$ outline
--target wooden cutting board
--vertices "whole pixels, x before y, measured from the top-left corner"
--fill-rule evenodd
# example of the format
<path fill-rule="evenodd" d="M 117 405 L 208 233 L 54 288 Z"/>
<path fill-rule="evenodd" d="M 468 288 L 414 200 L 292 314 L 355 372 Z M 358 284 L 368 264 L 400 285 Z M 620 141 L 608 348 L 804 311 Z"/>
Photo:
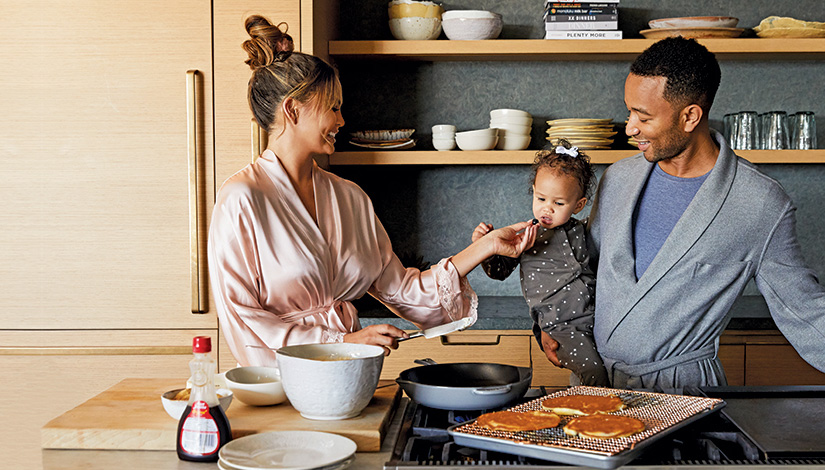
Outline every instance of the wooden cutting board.
<path fill-rule="evenodd" d="M 175 450 L 177 421 L 170 417 L 163 408 L 160 397 L 162 393 L 180 387 L 186 380 L 174 379 L 132 379 L 126 379 L 82 404 L 47 423 L 41 430 L 41 444 L 43 449 Z M 351 438 L 360 452 L 374 452 L 379 450 L 394 409 L 400 397 L 400 389 L 394 381 L 382 380 L 371 402 L 357 418 L 333 421 L 320 421 L 304 419 L 288 402 L 268 407 L 253 407 L 234 399 L 226 412 L 234 438 L 262 432 L 306 430 L 328 432 Z"/>

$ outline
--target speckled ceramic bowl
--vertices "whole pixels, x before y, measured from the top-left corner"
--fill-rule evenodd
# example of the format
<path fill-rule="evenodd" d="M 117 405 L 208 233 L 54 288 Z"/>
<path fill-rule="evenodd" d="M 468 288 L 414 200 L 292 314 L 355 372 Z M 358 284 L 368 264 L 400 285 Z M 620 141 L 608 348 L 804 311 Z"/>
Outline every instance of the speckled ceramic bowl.
<path fill-rule="evenodd" d="M 357 417 L 371 400 L 377 387 L 384 359 L 384 349 L 378 346 L 346 343 L 334 343 L 332 344 L 312 344 L 287 346 L 277 350 L 277 362 L 281 372 L 284 390 L 291 404 L 304 418 L 319 420 L 336 420 Z"/>
<path fill-rule="evenodd" d="M 447 38 L 451 40 L 479 40 L 494 39 L 498 37 L 502 30 L 503 24 L 502 17 L 500 14 L 482 10 L 452 10 L 442 13 L 442 27 Z"/>

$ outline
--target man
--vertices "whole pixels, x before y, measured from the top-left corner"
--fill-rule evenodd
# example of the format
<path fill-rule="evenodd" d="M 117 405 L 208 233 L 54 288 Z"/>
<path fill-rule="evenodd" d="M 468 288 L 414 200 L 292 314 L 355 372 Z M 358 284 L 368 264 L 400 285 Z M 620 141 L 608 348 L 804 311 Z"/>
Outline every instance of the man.
<path fill-rule="evenodd" d="M 825 290 L 804 262 L 795 233 L 794 205 L 779 184 L 733 153 L 720 134 L 709 128 L 708 115 L 722 75 L 714 55 L 695 41 L 679 37 L 660 40 L 641 54 L 632 65 L 625 86 L 625 102 L 629 112 L 627 132 L 638 144 L 642 154 L 620 161 L 608 168 L 601 179 L 588 225 L 592 263 L 597 269 L 594 335 L 613 387 L 664 389 L 695 385 L 726 385 L 725 373 L 717 356 L 718 340 L 729 320 L 729 310 L 750 279 L 754 279 L 779 329 L 808 363 L 825 372 Z M 545 338 L 545 349 L 553 362 L 554 340 Z"/>

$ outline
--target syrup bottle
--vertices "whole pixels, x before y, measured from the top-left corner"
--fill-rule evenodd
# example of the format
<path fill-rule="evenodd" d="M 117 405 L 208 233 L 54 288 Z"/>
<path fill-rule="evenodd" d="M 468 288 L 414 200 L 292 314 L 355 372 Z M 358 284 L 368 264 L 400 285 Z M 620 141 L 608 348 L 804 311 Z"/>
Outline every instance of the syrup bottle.
<path fill-rule="evenodd" d="M 193 348 L 194 358 L 190 362 L 192 390 L 188 404 L 178 424 L 176 449 L 179 459 L 183 460 L 201 462 L 213 462 L 219 459 L 218 451 L 226 443 L 231 440 L 231 429 L 227 418 L 220 406 L 213 380 L 217 365 L 210 355 L 211 349 L 211 338 L 204 336 L 200 336 L 193 339 Z"/>

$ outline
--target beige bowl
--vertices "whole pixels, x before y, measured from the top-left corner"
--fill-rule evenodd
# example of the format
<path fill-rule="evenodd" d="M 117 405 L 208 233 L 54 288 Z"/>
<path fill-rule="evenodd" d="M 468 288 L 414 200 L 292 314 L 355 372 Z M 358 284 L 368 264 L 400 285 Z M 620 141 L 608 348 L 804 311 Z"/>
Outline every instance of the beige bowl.
<path fill-rule="evenodd" d="M 495 109 L 490 111 L 491 120 L 506 119 L 512 118 L 515 120 L 529 120 L 529 123 L 532 124 L 532 115 L 525 111 L 516 109 L 507 109 L 504 108 L 500 109 Z M 528 124 L 525 122 L 515 122 L 517 123 Z"/>
<path fill-rule="evenodd" d="M 388 14 L 390 19 L 415 17 L 426 18 L 441 18 L 443 11 L 442 5 L 429 1 L 403 0 L 394 0 L 388 3 Z"/>
<path fill-rule="evenodd" d="M 491 122 L 499 124 L 509 124 L 527 126 L 531 126 L 533 122 L 533 118 L 525 116 L 518 116 L 514 115 L 510 116 L 505 116 L 499 115 L 495 117 L 491 116 Z"/>
<path fill-rule="evenodd" d="M 494 39 L 498 37 L 501 32 L 503 23 L 501 14 L 480 10 L 451 10 L 442 13 L 442 27 L 448 39 L 453 40 L 479 40 Z"/>
<path fill-rule="evenodd" d="M 394 38 L 402 40 L 430 40 L 437 39 L 441 32 L 442 28 L 442 21 L 440 18 L 414 17 L 407 17 L 403 18 L 393 18 L 389 20 L 389 24 L 390 30 Z"/>
<path fill-rule="evenodd" d="M 351 418 L 359 415 L 372 399 L 377 386 L 383 364 L 384 348 L 378 346 L 347 343 L 289 345 L 277 350 L 277 363 L 282 375 L 284 389 L 291 404 L 304 418 L 318 420 L 335 420 Z"/>
<path fill-rule="evenodd" d="M 182 389 L 176 389 L 165 392 L 161 396 L 162 406 L 169 416 L 179 421 L 188 404 L 188 400 L 175 400 L 174 398 Z M 233 392 L 230 390 L 220 388 L 216 390 L 218 394 L 220 407 L 225 412 L 229 407 L 233 398 Z"/>
<path fill-rule="evenodd" d="M 511 134 L 509 132 L 499 138 L 496 148 L 502 150 L 524 150 L 529 146 L 531 139 L 531 135 Z"/>
<path fill-rule="evenodd" d="M 482 129 L 461 132 L 457 132 L 455 138 L 457 146 L 462 150 L 472 151 L 475 150 L 490 150 L 495 148 L 498 140 L 498 130 L 493 128 L 486 129 Z"/>
<path fill-rule="evenodd" d="M 503 123 L 496 120 L 491 120 L 490 127 L 493 128 L 497 128 L 501 130 L 505 130 L 507 135 L 515 134 L 528 135 L 532 132 L 532 126 L 528 125 L 513 124 Z M 499 131 L 500 136 L 503 134 Z"/>
<path fill-rule="evenodd" d="M 281 379 L 281 374 L 277 368 L 256 366 L 249 366 L 232 369 L 225 373 L 225 379 L 227 386 L 241 402 L 254 406 L 268 406 L 282 403 L 287 399 Z"/>

